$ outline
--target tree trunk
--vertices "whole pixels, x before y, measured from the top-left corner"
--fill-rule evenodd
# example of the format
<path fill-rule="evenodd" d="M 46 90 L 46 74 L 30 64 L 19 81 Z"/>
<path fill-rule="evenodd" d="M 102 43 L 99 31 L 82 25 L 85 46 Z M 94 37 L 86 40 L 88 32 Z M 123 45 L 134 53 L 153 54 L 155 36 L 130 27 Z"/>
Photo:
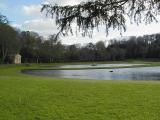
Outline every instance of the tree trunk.
<path fill-rule="evenodd" d="M 7 55 L 8 49 L 4 50 L 6 49 L 3 47 L 2 48 L 2 59 L 1 63 L 4 64 L 5 60 Z"/>
<path fill-rule="evenodd" d="M 38 56 L 36 62 L 38 65 L 39 61 L 39 57 Z"/>

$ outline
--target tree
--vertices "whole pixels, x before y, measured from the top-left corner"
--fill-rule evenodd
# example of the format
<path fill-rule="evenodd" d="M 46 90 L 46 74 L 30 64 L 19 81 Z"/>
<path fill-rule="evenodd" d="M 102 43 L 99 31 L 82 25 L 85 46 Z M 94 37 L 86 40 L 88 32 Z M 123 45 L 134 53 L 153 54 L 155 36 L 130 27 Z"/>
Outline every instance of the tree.
<path fill-rule="evenodd" d="M 107 59 L 110 60 L 121 60 L 125 59 L 126 51 L 125 49 L 127 48 L 124 46 L 127 46 L 125 41 L 118 41 L 114 39 L 112 40 L 111 40 L 107 48 Z"/>
<path fill-rule="evenodd" d="M 51 62 L 49 63 L 53 62 L 62 60 L 62 59 L 64 56 L 64 47 L 61 43 L 59 38 L 55 36 L 57 35 L 54 34 L 52 35 L 50 35 L 49 38 L 41 43 L 40 52 L 40 56 L 42 60 L 42 62 Z"/>
<path fill-rule="evenodd" d="M 48 47 L 50 50 L 50 62 L 59 61 L 60 61 L 60 59 L 64 57 L 64 47 L 61 43 L 61 41 L 59 37 L 55 34 L 51 35 L 50 35 L 48 40 L 47 40 L 49 43 L 49 47 Z"/>
<path fill-rule="evenodd" d="M 55 44 L 60 41 L 59 37 L 55 34 L 51 35 L 50 35 L 48 40 L 50 41 L 52 45 Z"/>
<path fill-rule="evenodd" d="M 54 60 L 57 61 L 64 61 L 64 60 L 65 46 L 63 45 L 62 44 L 60 41 L 56 43 L 53 47 L 53 52 Z"/>
<path fill-rule="evenodd" d="M 8 22 L 8 21 L 7 17 L 0 14 L 0 24 L 7 24 Z"/>
<path fill-rule="evenodd" d="M 9 58 L 15 54 L 18 53 L 18 52 L 20 48 L 19 34 L 18 31 L 17 31 L 8 24 L 9 23 L 7 17 L 0 14 L 0 57 L 1 63 L 4 63 L 7 57 Z M 9 61 L 10 60 L 6 61 L 9 62 Z"/>
<path fill-rule="evenodd" d="M 127 15 L 130 19 L 130 20 L 135 22 L 138 24 L 142 22 L 143 19 L 146 23 L 150 23 L 155 20 L 156 21 L 157 21 L 156 17 L 160 12 L 160 0 L 95 0 L 93 1 L 83 2 L 77 5 L 69 6 L 71 5 L 65 6 L 60 6 L 56 4 L 55 5 L 49 4 L 44 4 L 41 10 L 42 12 L 45 11 L 47 16 L 48 15 L 56 16 L 56 22 L 59 28 L 60 28 L 60 32 L 58 34 L 62 33 L 63 35 L 67 35 L 69 32 L 73 34 L 72 24 L 75 22 L 79 31 L 82 31 L 82 35 L 84 36 L 86 35 L 91 36 L 94 28 L 98 28 L 101 24 L 106 26 L 106 33 L 108 34 L 109 29 L 111 28 L 120 30 L 121 33 L 123 31 L 122 30 L 126 31 L 126 23 Z"/>
<path fill-rule="evenodd" d="M 34 60 L 35 58 L 37 63 L 40 55 L 40 49 L 41 43 L 42 41 L 40 36 L 36 33 L 34 32 L 25 31 L 21 32 L 21 38 L 20 36 L 21 40 L 21 52 L 20 50 L 22 57 L 26 59 L 25 62 L 29 62 L 29 58 L 33 63 L 33 58 Z"/>
<path fill-rule="evenodd" d="M 100 41 L 96 43 L 96 60 L 105 60 L 106 58 L 106 50 L 105 43 L 102 41 Z"/>
<path fill-rule="evenodd" d="M 77 44 L 73 44 L 75 45 L 69 45 L 66 50 L 65 57 L 66 55 L 67 60 L 79 60 L 79 45 Z"/>
<path fill-rule="evenodd" d="M 16 31 L 10 26 L 6 24 L 0 24 L 0 52 L 1 62 L 4 63 L 6 59 L 6 57 L 8 57 L 17 53 L 18 53 L 18 52 L 20 48 L 20 44 L 18 43 L 20 43 L 18 35 L 18 32 Z"/>
<path fill-rule="evenodd" d="M 89 61 L 94 61 L 95 59 L 95 55 L 96 47 L 93 43 L 89 43 L 85 46 L 86 50 L 86 54 Z"/>

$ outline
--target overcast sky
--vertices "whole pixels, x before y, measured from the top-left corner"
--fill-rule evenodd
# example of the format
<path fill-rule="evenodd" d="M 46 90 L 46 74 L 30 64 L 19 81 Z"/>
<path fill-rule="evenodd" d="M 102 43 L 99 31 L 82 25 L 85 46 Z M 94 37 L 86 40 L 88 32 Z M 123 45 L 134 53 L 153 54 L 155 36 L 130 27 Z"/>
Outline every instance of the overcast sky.
<path fill-rule="evenodd" d="M 45 3 L 52 2 L 62 5 L 70 5 L 77 4 L 86 0 L 0 0 L 0 11 L 2 14 L 7 16 L 10 21 L 10 24 L 13 26 L 18 28 L 22 30 L 26 30 L 38 32 L 41 35 L 45 37 L 46 37 L 51 34 L 53 34 L 57 32 L 57 28 L 55 24 L 53 19 L 47 18 L 40 12 L 40 10 L 42 6 L 41 5 Z M 94 43 L 101 40 L 108 40 L 112 38 L 117 38 L 121 37 L 119 32 L 117 31 L 110 31 L 109 36 L 106 37 L 105 30 L 103 26 L 101 28 L 100 26 L 99 32 L 97 32 L 95 31 L 92 39 L 87 37 L 84 38 L 79 35 L 78 37 L 76 36 L 74 36 L 62 37 L 62 43 L 67 44 L 75 44 L 79 43 L 83 44 L 85 43 L 92 42 Z M 143 24 L 138 26 L 134 24 L 130 24 L 129 20 L 127 23 L 127 30 L 124 34 L 123 32 L 123 36 L 136 36 L 143 35 L 147 34 L 160 33 L 160 23 L 153 23 L 149 25 L 145 25 Z"/>

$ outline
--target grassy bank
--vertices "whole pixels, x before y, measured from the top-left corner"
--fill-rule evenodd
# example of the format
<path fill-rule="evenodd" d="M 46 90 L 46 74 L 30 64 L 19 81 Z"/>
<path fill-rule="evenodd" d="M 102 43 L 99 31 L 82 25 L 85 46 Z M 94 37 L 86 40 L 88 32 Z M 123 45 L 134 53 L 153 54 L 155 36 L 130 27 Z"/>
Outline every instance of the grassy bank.
<path fill-rule="evenodd" d="M 40 66 L 48 66 L 48 64 L 44 64 L 40 65 L 1 65 L 0 68 L 0 120 L 159 120 L 160 116 L 160 82 L 156 81 L 98 81 L 71 79 L 52 78 L 46 77 L 41 77 L 29 75 L 21 74 L 20 71 L 22 69 L 29 69 L 36 68 Z M 160 62 L 147 62 L 154 66 L 160 65 Z M 143 62 L 130 62 L 133 63 L 145 63 Z M 57 63 L 52 65 L 58 65 Z"/>

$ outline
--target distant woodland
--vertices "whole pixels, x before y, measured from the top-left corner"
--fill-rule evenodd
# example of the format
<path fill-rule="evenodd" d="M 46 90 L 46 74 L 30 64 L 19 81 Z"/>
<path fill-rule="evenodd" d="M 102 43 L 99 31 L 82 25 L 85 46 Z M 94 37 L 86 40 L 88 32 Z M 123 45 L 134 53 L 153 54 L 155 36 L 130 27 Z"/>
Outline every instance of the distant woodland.
<path fill-rule="evenodd" d="M 62 44 L 60 39 L 54 34 L 49 36 L 47 40 L 42 37 L 37 33 L 28 31 L 21 31 L 14 28 L 10 26 L 6 17 L 2 15 L 0 15 L 0 63 L 11 63 L 12 61 L 12 57 L 17 53 L 21 55 L 22 57 L 22 62 L 25 63 L 50 63 L 54 62 L 77 61 L 100 61 L 115 60 L 138 59 L 160 59 L 160 34 L 147 35 L 138 37 L 133 36 L 119 40 L 115 39 L 110 40 L 108 44 L 106 45 L 104 41 L 100 41 L 94 44 L 93 43 L 89 43 L 85 45 L 82 46 L 78 44 L 68 45 L 64 45 Z"/>

